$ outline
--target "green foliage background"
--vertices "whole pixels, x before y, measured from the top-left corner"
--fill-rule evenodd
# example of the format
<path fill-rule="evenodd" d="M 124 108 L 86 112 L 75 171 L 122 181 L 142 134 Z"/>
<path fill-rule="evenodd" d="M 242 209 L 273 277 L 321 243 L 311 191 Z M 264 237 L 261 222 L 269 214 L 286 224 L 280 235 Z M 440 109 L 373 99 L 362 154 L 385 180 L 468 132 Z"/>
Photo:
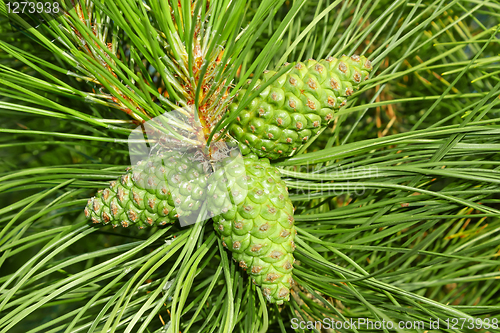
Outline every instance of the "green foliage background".
<path fill-rule="evenodd" d="M 89 226 L 82 211 L 89 197 L 122 174 L 129 163 L 127 138 L 140 114 L 126 114 L 109 97 L 114 94 L 107 86 L 101 91 L 91 80 L 107 74 L 81 49 L 81 40 L 64 29 L 72 25 L 78 26 L 87 45 L 95 42 L 89 29 L 73 12 L 41 26 L 22 31 L 11 29 L 6 17 L 0 23 L 0 332 L 290 332 L 291 319 L 314 320 L 330 317 L 341 321 L 359 318 L 398 321 L 441 320 L 441 330 L 397 330 L 401 332 L 500 332 L 496 329 L 443 328 L 448 318 L 499 319 L 500 183 L 500 64 L 499 1 L 265 1 L 200 1 L 194 6 L 212 10 L 206 27 L 224 33 L 205 32 L 208 40 L 225 48 L 223 64 L 230 68 L 214 81 L 229 86 L 233 95 L 252 74 L 293 61 L 355 53 L 367 55 L 374 65 L 372 76 L 339 113 L 331 126 L 291 158 L 272 162 L 281 168 L 296 209 L 297 245 L 294 278 L 297 283 L 291 301 L 280 307 L 268 305 L 218 241 L 210 223 L 183 228 L 176 225 L 145 230 Z M 166 36 L 167 48 L 153 38 L 152 30 L 167 33 L 169 11 L 152 10 L 157 6 L 171 9 L 175 18 L 181 14 L 167 2 L 115 1 L 83 2 L 96 13 L 99 41 L 109 41 L 116 53 L 124 52 L 123 29 L 130 24 L 129 44 L 138 49 L 136 60 L 176 56 L 182 43 L 190 46 L 192 20 L 186 19 L 177 27 L 178 39 Z M 148 61 L 159 73 L 167 73 L 172 98 L 149 104 L 151 89 L 138 82 L 134 92 L 123 83 L 134 75 L 117 65 L 120 80 L 109 80 L 153 115 L 185 103 L 171 63 Z M 181 9 L 189 12 L 190 1 L 180 1 Z M 365 329 L 342 329 L 338 332 L 371 332 Z M 134 74 L 149 81 L 147 69 Z M 105 55 L 97 46 L 94 55 Z M 112 31 L 123 39 L 109 37 Z M 186 46 L 187 59 L 193 52 Z"/>

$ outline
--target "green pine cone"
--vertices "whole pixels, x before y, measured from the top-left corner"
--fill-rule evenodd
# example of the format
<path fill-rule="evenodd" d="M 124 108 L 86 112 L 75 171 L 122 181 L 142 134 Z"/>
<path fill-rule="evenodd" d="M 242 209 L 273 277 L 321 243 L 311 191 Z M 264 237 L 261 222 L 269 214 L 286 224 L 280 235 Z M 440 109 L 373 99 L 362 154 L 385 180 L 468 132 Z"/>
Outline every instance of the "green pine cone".
<path fill-rule="evenodd" d="M 270 165 L 269 159 L 247 158 L 243 159 L 225 159 L 211 178 L 208 188 L 209 203 L 214 211 L 220 210 L 221 214 L 213 216 L 214 228 L 221 237 L 224 246 L 232 252 L 233 258 L 252 278 L 253 282 L 261 288 L 264 295 L 269 302 L 280 304 L 285 300 L 289 300 L 290 290 L 293 284 L 292 273 L 294 258 L 292 254 L 295 248 L 294 240 L 296 232 L 294 227 L 293 206 L 288 196 L 287 189 L 278 169 Z"/>
<path fill-rule="evenodd" d="M 362 81 L 367 79 L 372 67 L 370 61 L 363 56 L 354 55 L 350 57 L 344 55 L 338 59 L 331 57 L 320 61 L 310 60 L 298 63 L 288 72 L 281 76 L 268 86 L 251 102 L 244 108 L 229 128 L 229 133 L 241 143 L 241 149 L 244 154 L 251 151 L 261 157 L 266 157 L 272 159 L 289 156 L 298 148 L 305 143 L 323 127 L 327 125 L 333 118 L 335 110 L 345 105 L 347 97 L 351 95 L 359 86 Z M 246 91 L 244 87 L 238 94 L 229 108 L 229 112 L 235 112 Z M 257 85 L 261 84 L 275 75 L 276 71 L 266 71 L 258 81 Z"/>
<path fill-rule="evenodd" d="M 175 222 L 181 215 L 188 216 L 193 212 L 199 210 L 201 199 L 206 195 L 206 176 L 204 176 L 202 164 L 191 160 L 187 157 L 192 154 L 183 155 L 178 152 L 170 152 L 150 160 L 140 162 L 133 168 L 128 168 L 126 173 L 117 180 L 110 183 L 110 187 L 99 191 L 96 196 L 90 199 L 85 209 L 85 215 L 94 223 L 106 224 L 110 223 L 115 227 L 119 225 L 125 227 L 136 224 L 141 230 L 144 226 L 161 225 Z"/>

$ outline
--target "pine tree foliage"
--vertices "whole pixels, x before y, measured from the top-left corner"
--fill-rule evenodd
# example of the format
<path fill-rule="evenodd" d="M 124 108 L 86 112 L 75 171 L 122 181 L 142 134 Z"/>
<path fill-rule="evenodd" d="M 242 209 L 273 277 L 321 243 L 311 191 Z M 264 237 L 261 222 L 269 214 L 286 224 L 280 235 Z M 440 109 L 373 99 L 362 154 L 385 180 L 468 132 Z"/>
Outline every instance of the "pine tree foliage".
<path fill-rule="evenodd" d="M 342 322 L 358 319 L 399 322 L 438 321 L 442 332 L 476 332 L 467 326 L 469 320 L 493 321 L 500 317 L 499 265 L 500 235 L 500 100 L 500 30 L 499 1 L 279 1 L 185 1 L 81 0 L 61 16 L 31 28 L 22 16 L 0 17 L 0 307 L 0 332 L 290 332 L 293 320 L 316 321 L 327 317 Z M 211 223 L 199 223 L 183 228 L 176 224 L 141 229 L 91 226 L 83 213 L 89 197 L 122 175 L 130 164 L 126 137 L 140 124 L 163 113 L 180 108 L 197 110 L 206 131 L 194 135 L 193 142 L 219 140 L 253 100 L 296 62 L 362 54 L 374 65 L 371 73 L 328 124 L 290 157 L 273 160 L 270 165 L 279 169 L 295 211 L 295 262 L 290 300 L 281 305 L 270 304 L 238 263 L 234 263 Z M 260 85 L 258 79 L 265 70 L 277 70 L 277 75 Z M 466 325 L 447 328 L 446 323 L 453 318 L 466 318 Z M 400 329 L 396 332 L 430 332 L 428 327 L 421 329 Z M 359 332 L 371 330 L 340 328 L 337 332 Z M 238 93 L 238 107 L 226 112 Z M 171 124 L 173 128 L 185 128 L 182 122 Z M 297 332 L 322 331 L 308 327 Z M 500 332 L 492 326 L 482 331 Z"/>

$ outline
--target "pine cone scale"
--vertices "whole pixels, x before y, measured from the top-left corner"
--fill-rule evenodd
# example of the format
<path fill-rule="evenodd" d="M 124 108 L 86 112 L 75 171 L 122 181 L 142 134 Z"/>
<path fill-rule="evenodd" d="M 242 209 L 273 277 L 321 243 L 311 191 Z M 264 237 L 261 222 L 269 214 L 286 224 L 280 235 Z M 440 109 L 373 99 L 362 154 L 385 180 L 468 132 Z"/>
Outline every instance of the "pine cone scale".
<path fill-rule="evenodd" d="M 137 168 L 129 168 L 126 173 L 111 183 L 109 188 L 98 191 L 97 195 L 90 199 L 85 209 L 85 214 L 94 224 L 111 224 L 115 227 L 119 225 L 125 227 L 136 225 L 141 229 L 146 226 L 158 225 L 159 226 L 175 222 L 181 214 L 189 215 L 200 207 L 200 199 L 206 194 L 206 181 L 200 171 L 195 169 L 200 167 L 200 163 L 193 163 L 180 154 L 173 152 L 142 164 Z"/>
<path fill-rule="evenodd" d="M 222 243 L 232 254 L 233 258 L 251 277 L 254 283 L 260 287 L 264 295 L 270 302 L 280 304 L 289 299 L 290 289 L 293 283 L 292 274 L 294 260 L 293 253 L 295 246 L 294 242 L 295 232 L 293 216 L 293 207 L 287 193 L 286 187 L 280 176 L 279 170 L 271 165 L 267 159 L 258 159 L 249 157 L 244 159 L 246 176 L 240 178 L 245 180 L 245 184 L 241 189 L 246 190 L 246 197 L 240 201 L 230 201 L 228 196 L 225 201 L 212 201 L 213 206 L 226 207 L 226 213 L 219 215 L 213 216 L 214 228 L 221 237 Z M 228 180 L 227 184 L 231 184 L 231 177 L 221 171 L 213 179 L 212 189 L 226 175 Z M 234 190 L 231 186 L 227 186 L 228 193 Z M 225 170 L 231 170 L 230 164 Z"/>
<path fill-rule="evenodd" d="M 266 157 L 272 159 L 289 156 L 331 121 L 336 110 L 345 105 L 347 97 L 351 96 L 362 81 L 367 78 L 371 69 L 371 64 L 365 57 L 356 55 L 351 57 L 343 56 L 339 59 L 330 57 L 321 61 L 309 60 L 303 63 L 299 62 L 288 72 L 282 75 L 264 89 L 238 116 L 233 124 L 229 128 L 229 133 L 242 144 L 242 151 L 251 151 L 261 157 Z M 275 71 L 266 71 L 257 82 L 257 86 L 273 78 Z M 233 113 L 238 107 L 239 99 L 246 91 L 245 86 L 237 96 L 229 109 Z"/>

